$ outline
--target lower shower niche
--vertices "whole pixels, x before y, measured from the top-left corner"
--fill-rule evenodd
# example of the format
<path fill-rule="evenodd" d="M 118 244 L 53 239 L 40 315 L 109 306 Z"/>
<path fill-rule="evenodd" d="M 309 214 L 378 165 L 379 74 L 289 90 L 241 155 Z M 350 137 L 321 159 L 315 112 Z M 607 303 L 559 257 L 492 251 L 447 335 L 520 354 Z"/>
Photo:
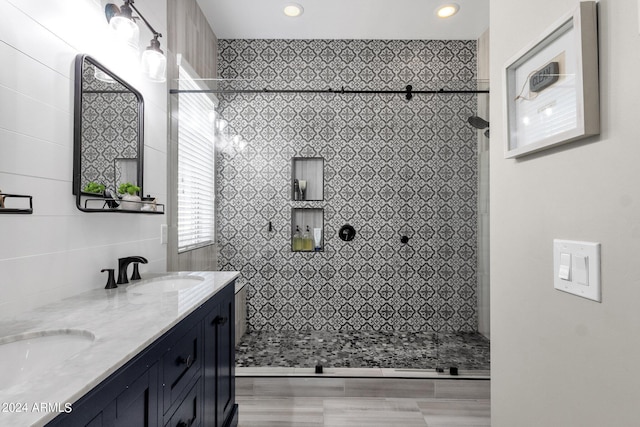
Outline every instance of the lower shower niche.
<path fill-rule="evenodd" d="M 320 208 L 293 208 L 291 218 L 291 247 L 293 252 L 322 252 L 324 249 L 324 242 L 323 238 L 324 230 L 324 210 Z"/>

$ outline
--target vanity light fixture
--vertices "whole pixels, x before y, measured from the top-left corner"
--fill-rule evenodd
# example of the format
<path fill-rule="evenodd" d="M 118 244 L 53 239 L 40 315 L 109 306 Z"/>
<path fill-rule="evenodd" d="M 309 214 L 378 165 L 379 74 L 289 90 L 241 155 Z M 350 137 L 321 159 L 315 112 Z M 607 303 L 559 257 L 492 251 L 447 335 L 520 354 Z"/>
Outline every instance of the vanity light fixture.
<path fill-rule="evenodd" d="M 105 7 L 105 14 L 111 28 L 116 33 L 118 38 L 122 40 L 130 47 L 138 52 L 139 50 L 139 28 L 135 20 L 139 18 L 144 22 L 153 35 L 150 44 L 142 54 L 141 63 L 142 71 L 147 78 L 154 82 L 162 82 L 166 81 L 166 57 L 160 47 L 160 41 L 157 39 L 163 35 L 155 30 L 134 5 L 134 0 L 124 0 L 123 4 L 119 9 L 114 3 L 108 3 Z M 133 11 L 137 13 L 137 17 L 133 17 Z"/>
<path fill-rule="evenodd" d="M 438 7 L 436 11 L 436 15 L 440 18 L 445 19 L 443 18 L 448 18 L 456 14 L 459 10 L 459 5 L 455 3 L 451 3 L 451 4 L 442 5 Z"/>
<path fill-rule="evenodd" d="M 166 58 L 163 51 L 160 48 L 160 43 L 157 38 L 161 36 L 159 33 L 155 33 L 153 38 L 150 42 L 150 44 L 143 53 L 141 61 L 142 72 L 152 81 L 160 83 L 166 81 Z"/>
<path fill-rule="evenodd" d="M 139 42 L 139 28 L 132 15 L 132 10 L 128 1 L 127 1 L 119 8 L 114 4 L 109 3 L 105 7 L 105 13 L 110 27 L 116 37 L 130 47 L 137 50 Z"/>
<path fill-rule="evenodd" d="M 290 4 L 286 4 L 283 10 L 284 14 L 289 17 L 296 17 L 301 16 L 304 11 L 303 7 L 299 4 L 295 3 L 288 3 Z"/>

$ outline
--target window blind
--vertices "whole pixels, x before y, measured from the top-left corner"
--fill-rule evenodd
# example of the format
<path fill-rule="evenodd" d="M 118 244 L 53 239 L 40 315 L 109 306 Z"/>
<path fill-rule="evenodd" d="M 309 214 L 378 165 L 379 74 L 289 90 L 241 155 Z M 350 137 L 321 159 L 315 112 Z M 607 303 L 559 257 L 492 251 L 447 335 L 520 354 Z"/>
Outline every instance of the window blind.
<path fill-rule="evenodd" d="M 180 97 L 178 111 L 178 253 L 213 244 L 215 237 L 215 200 L 214 135 L 215 103 L 207 94 L 193 93 Z M 179 89 L 193 90 L 204 89 L 196 83 L 198 77 L 190 74 L 184 67 L 179 66 Z"/>

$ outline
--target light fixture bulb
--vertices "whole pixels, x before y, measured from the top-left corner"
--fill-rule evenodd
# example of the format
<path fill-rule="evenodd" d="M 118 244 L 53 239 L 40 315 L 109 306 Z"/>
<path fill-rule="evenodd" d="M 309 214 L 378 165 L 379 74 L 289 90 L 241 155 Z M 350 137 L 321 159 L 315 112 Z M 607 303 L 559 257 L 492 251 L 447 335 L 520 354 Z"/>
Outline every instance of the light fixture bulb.
<path fill-rule="evenodd" d="M 283 10 L 284 14 L 289 17 L 296 17 L 301 16 L 304 10 L 302 6 L 296 3 L 290 3 L 286 5 L 285 6 Z"/>
<path fill-rule="evenodd" d="M 142 73 L 151 81 L 160 83 L 166 81 L 166 58 L 163 52 L 160 48 L 160 44 L 157 38 L 159 35 L 155 35 L 146 50 L 142 53 L 141 63 Z"/>
<path fill-rule="evenodd" d="M 109 84 L 115 83 L 115 80 L 107 73 L 103 71 L 97 67 L 95 67 L 94 76 L 96 79 Z"/>
<path fill-rule="evenodd" d="M 110 27 L 118 39 L 130 46 L 139 49 L 139 28 L 131 16 L 131 9 L 125 4 L 120 8 L 120 12 L 110 18 L 109 23 Z"/>
<path fill-rule="evenodd" d="M 459 10 L 459 5 L 454 3 L 450 4 L 448 4 L 440 6 L 437 10 L 436 13 L 439 18 L 447 18 L 452 16 L 456 14 Z"/>

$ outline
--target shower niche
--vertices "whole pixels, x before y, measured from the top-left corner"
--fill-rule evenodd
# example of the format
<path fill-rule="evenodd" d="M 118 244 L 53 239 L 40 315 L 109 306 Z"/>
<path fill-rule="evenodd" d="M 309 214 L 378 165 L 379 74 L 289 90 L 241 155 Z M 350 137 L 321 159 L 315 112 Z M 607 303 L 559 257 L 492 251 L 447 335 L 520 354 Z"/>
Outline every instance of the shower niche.
<path fill-rule="evenodd" d="M 320 208 L 293 208 L 291 216 L 291 244 L 292 252 L 324 252 L 324 209 Z"/>
<path fill-rule="evenodd" d="M 323 189 L 324 187 L 324 158 L 320 157 L 292 157 L 291 196 L 293 201 L 323 201 L 324 197 Z"/>

